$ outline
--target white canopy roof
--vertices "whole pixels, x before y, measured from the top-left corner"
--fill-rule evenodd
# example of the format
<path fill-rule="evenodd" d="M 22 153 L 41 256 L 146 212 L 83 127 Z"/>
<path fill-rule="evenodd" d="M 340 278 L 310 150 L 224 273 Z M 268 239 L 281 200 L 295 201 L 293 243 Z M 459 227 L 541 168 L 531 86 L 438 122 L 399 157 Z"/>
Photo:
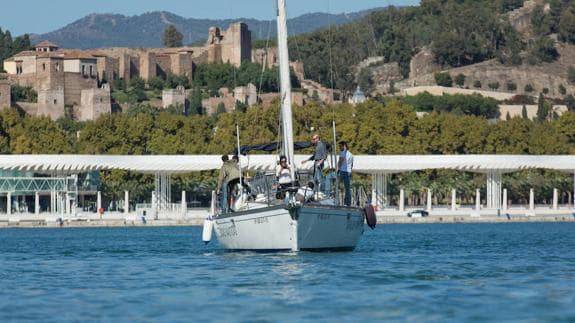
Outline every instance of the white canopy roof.
<path fill-rule="evenodd" d="M 160 155 L 138 156 L 98 155 L 0 155 L 0 169 L 7 170 L 29 171 L 44 173 L 78 173 L 90 171 L 118 169 L 146 173 L 183 173 L 219 169 L 222 163 L 219 155 Z M 449 169 L 485 173 L 492 171 L 509 172 L 532 168 L 551 169 L 568 172 L 575 172 L 575 156 L 567 155 L 559 156 L 539 155 L 428 155 L 360 155 L 354 157 L 354 171 L 367 174 L 386 173 L 394 173 L 427 169 Z M 269 155 L 252 155 L 240 158 L 243 166 L 253 170 L 270 171 L 275 169 L 277 156 Z M 310 155 L 296 155 L 296 167 L 307 169 L 312 168 L 312 163 L 301 165 L 302 160 L 307 159 Z"/>

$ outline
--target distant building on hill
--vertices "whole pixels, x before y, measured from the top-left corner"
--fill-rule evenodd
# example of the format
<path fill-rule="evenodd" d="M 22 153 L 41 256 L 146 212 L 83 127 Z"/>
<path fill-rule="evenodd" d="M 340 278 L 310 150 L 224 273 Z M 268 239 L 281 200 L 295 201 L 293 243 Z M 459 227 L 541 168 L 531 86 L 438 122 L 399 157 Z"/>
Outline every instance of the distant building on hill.
<path fill-rule="evenodd" d="M 361 89 L 359 85 L 358 85 L 355 92 L 354 93 L 350 100 L 350 103 L 353 104 L 353 105 L 362 103 L 366 101 L 367 99 L 365 95 Z"/>

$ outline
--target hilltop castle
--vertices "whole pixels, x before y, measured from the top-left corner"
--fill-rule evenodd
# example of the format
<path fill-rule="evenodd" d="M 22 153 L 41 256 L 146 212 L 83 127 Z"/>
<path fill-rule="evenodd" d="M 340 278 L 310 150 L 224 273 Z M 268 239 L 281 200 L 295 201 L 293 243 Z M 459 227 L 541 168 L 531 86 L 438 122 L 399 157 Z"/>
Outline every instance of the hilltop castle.
<path fill-rule="evenodd" d="M 246 24 L 237 23 L 230 26 L 225 32 L 216 27 L 209 28 L 207 43 L 202 47 L 162 48 L 115 48 L 92 50 L 61 49 L 58 45 L 45 41 L 36 45 L 34 51 L 23 51 L 3 61 L 9 84 L 32 87 L 38 94 L 37 103 L 19 103 L 19 106 L 31 115 L 46 115 L 55 120 L 66 115 L 66 107 L 72 108 L 74 117 L 80 120 L 92 119 L 103 113 L 111 112 L 110 88 L 107 86 L 99 87 L 104 81 L 121 79 L 128 81 L 137 76 L 147 81 L 154 77 L 165 77 L 170 74 L 192 78 L 194 69 L 197 64 L 210 63 L 228 63 L 238 66 L 245 61 L 251 61 L 251 33 Z M 4 84 L 0 88 L 0 106 L 5 107 L 10 95 L 9 87 Z"/>

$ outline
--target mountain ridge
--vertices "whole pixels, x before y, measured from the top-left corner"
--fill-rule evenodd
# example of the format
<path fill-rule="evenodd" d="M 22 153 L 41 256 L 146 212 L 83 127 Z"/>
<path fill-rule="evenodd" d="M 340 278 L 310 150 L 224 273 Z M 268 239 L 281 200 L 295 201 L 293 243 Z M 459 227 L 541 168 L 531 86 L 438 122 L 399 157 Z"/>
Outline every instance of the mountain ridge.
<path fill-rule="evenodd" d="M 93 13 L 85 16 L 59 29 L 43 34 L 30 34 L 32 43 L 48 40 L 56 43 L 64 48 L 92 49 L 106 47 L 163 47 L 162 37 L 166 26 L 172 24 L 184 35 L 183 44 L 196 43 L 206 39 L 209 27 L 216 26 L 226 30 L 230 24 L 241 21 L 247 24 L 252 32 L 252 39 L 260 39 L 274 36 L 276 32 L 276 25 L 273 20 L 260 20 L 252 18 L 218 19 L 192 18 L 186 18 L 167 11 L 153 11 L 131 16 L 111 13 Z M 317 30 L 332 25 L 339 25 L 355 21 L 374 11 L 382 10 L 385 8 L 375 8 L 349 13 L 332 14 L 317 12 L 304 14 L 288 20 L 288 29 L 291 35 L 296 35 Z"/>

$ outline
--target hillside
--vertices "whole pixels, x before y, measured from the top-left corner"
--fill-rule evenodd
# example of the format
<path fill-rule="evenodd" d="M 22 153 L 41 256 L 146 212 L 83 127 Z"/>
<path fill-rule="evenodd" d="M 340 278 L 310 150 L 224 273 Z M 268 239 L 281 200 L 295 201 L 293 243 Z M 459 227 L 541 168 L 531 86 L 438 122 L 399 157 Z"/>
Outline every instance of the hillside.
<path fill-rule="evenodd" d="M 473 75 L 474 80 L 493 82 L 500 81 L 502 90 L 505 82 L 513 80 L 517 85 L 526 84 L 528 78 L 538 77 L 537 71 L 549 67 L 553 62 L 552 68 L 545 71 L 559 71 L 561 80 L 553 79 L 536 87 L 537 92 L 549 87 L 548 91 L 558 90 L 561 85 L 567 86 L 565 76 L 570 60 L 561 58 L 563 51 L 567 56 L 570 51 L 567 45 L 575 43 L 575 5 L 573 1 L 555 0 L 423 0 L 420 6 L 388 9 L 371 13 L 355 22 L 334 28 L 331 33 L 323 30 L 296 36 L 290 43 L 291 58 L 303 60 L 306 68 L 306 77 L 318 81 L 329 87 L 333 79 L 333 86 L 350 94 L 358 83 L 369 92 L 385 88 L 394 90 L 391 85 L 407 80 L 420 84 L 420 79 L 416 80 L 412 75 L 421 76 L 438 71 L 472 66 L 486 62 L 495 61 L 508 70 L 522 72 L 512 73 L 512 77 L 494 77 L 498 66 L 483 75 Z M 467 74 L 478 74 L 466 68 Z M 369 66 L 359 65 L 367 61 Z"/>
<path fill-rule="evenodd" d="M 140 15 L 128 16 L 113 14 L 92 14 L 82 18 L 60 29 L 44 34 L 30 36 L 33 43 L 43 40 L 49 40 L 67 48 L 93 49 L 103 47 L 162 47 L 162 36 L 167 25 L 173 24 L 184 36 L 184 43 L 189 44 L 206 39 L 209 27 L 216 26 L 226 28 L 231 24 L 238 21 L 243 21 L 248 25 L 253 34 L 253 39 L 267 38 L 269 32 L 273 38 L 276 31 L 276 21 L 249 19 L 245 18 L 218 20 L 186 18 L 167 12 L 151 12 Z M 315 13 L 307 14 L 288 20 L 288 28 L 291 35 L 295 35 L 317 30 L 330 24 L 338 25 L 354 21 L 377 9 L 372 9 L 348 14 L 337 14 Z"/>

